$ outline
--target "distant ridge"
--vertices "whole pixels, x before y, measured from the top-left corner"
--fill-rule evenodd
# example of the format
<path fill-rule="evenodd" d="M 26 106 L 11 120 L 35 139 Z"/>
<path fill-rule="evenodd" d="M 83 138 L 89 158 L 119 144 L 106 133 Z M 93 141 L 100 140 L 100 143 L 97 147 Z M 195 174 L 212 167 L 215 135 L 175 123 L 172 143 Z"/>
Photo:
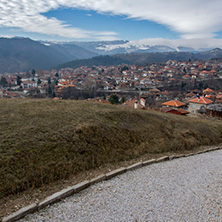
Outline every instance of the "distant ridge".
<path fill-rule="evenodd" d="M 123 63 L 127 64 L 131 64 L 142 65 L 149 63 L 163 63 L 168 61 L 169 60 L 185 61 L 192 60 L 202 60 L 217 59 L 222 58 L 222 49 L 217 48 L 217 49 L 210 50 L 206 52 L 195 53 L 185 52 L 178 52 L 148 53 L 133 53 L 123 54 L 108 56 L 102 56 L 94 57 L 90 59 L 78 60 L 71 61 L 67 63 L 62 64 L 56 67 L 57 69 L 69 67 L 70 68 L 76 68 L 82 66 L 86 66 L 91 67 L 94 65 L 104 65 L 102 66 L 111 65 L 118 65 Z"/>
<path fill-rule="evenodd" d="M 91 52 L 87 50 L 73 44 L 72 45 L 66 44 L 61 45 L 53 44 L 44 44 L 40 42 L 32 40 L 28 38 L 16 37 L 12 38 L 0 38 L 0 73 L 4 73 L 6 72 L 11 73 L 23 71 L 26 71 L 30 69 L 48 69 L 59 64 L 70 61 L 71 60 L 83 58 L 90 58 L 97 55 L 97 53 Z"/>
<path fill-rule="evenodd" d="M 55 69 L 59 69 L 68 67 L 73 68 L 77 68 L 82 66 L 86 66 L 91 67 L 95 65 L 96 66 L 105 66 L 118 65 L 123 63 L 128 64 L 129 64 L 129 61 L 125 60 L 118 56 L 112 56 L 105 55 L 101 56 L 94 57 L 90 59 L 83 59 L 71 61 L 54 67 Z"/>
<path fill-rule="evenodd" d="M 50 67 L 59 63 L 67 61 L 68 58 L 62 56 L 54 50 L 50 49 L 46 46 L 36 41 L 34 41 L 28 38 L 0 38 L 0 73 L 9 72 L 27 71 L 28 69 L 39 68 L 46 69 Z"/>
<path fill-rule="evenodd" d="M 198 59 L 202 60 L 217 59 L 222 59 L 222 52 L 221 48 L 211 49 L 207 51 L 197 52 L 192 48 L 182 46 L 156 45 L 150 46 L 142 42 L 137 41 L 131 42 L 123 40 L 113 41 L 85 42 L 63 42 L 41 41 L 35 41 L 28 38 L 15 37 L 13 38 L 0 38 L 0 73 L 11 73 L 30 70 L 31 69 L 49 69 L 52 67 L 71 67 L 75 68 L 81 66 L 106 65 L 116 65 L 124 63 L 129 64 L 142 64 L 168 61 L 169 59 L 173 60 L 186 61 L 190 59 Z"/>

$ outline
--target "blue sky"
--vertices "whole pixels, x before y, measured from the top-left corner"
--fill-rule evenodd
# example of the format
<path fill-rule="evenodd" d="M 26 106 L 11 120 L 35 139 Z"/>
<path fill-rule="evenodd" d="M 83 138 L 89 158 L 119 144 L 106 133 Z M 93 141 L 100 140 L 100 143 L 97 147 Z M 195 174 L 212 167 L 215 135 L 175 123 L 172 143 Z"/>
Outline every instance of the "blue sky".
<path fill-rule="evenodd" d="M 65 21 L 72 26 L 81 28 L 87 30 L 102 31 L 106 30 L 107 31 L 113 31 L 117 33 L 116 38 L 126 40 L 137 40 L 145 38 L 155 38 L 160 37 L 165 38 L 174 39 L 179 37 L 177 33 L 171 30 L 165 26 L 151 21 L 145 20 L 131 19 L 126 16 L 113 15 L 105 14 L 98 13 L 94 11 L 83 10 L 59 9 L 44 13 L 44 15 L 49 18 L 52 17 L 58 18 L 57 19 Z"/>
<path fill-rule="evenodd" d="M 191 39 L 207 39 L 208 42 L 212 39 L 222 39 L 222 1 L 220 0 L 166 0 L 91 0 L 31 0 L 27 1 L 15 0 L 11 1 L 5 0 L 0 0 L 0 36 L 20 36 L 29 37 L 33 39 L 70 41 L 85 41 L 114 40 L 119 39 L 130 40 L 153 39 L 169 39 L 167 40 L 178 39 L 184 40 Z"/>
<path fill-rule="evenodd" d="M 88 10 L 79 10 L 64 8 L 60 8 L 62 9 L 54 10 L 41 14 L 48 18 L 55 18 L 59 20 L 63 21 L 71 26 L 86 30 L 92 30 L 98 32 L 107 31 L 111 31 L 116 33 L 113 39 L 130 40 L 137 40 L 147 38 L 161 38 L 174 39 L 179 38 L 179 34 L 174 31 L 170 30 L 167 26 L 150 21 L 141 19 L 129 18 L 123 15 L 113 15 L 98 13 L 96 11 Z M 29 37 L 33 39 L 54 40 L 59 40 L 68 41 L 75 40 L 77 39 L 62 37 L 58 35 L 50 35 L 32 32 L 25 32 L 20 29 L 15 27 L 16 28 L 1 28 L 1 34 L 5 35 L 14 36 L 18 36 Z M 95 40 L 94 38 L 90 38 L 83 39 L 79 39 L 85 41 Z"/>

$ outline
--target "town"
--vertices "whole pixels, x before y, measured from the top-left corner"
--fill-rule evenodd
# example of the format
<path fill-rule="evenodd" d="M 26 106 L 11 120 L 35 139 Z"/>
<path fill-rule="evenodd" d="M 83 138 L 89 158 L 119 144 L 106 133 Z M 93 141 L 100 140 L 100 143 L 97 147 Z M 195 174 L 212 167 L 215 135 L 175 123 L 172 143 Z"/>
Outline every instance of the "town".
<path fill-rule="evenodd" d="M 170 60 L 164 64 L 160 63 L 150 64 L 143 66 L 130 65 L 124 64 L 116 66 L 94 66 L 90 68 L 85 66 L 74 69 L 70 68 L 65 68 L 58 70 L 45 71 L 41 70 L 31 70 L 26 72 L 10 73 L 0 74 L 0 97 L 9 98 L 45 98 L 47 97 L 55 99 L 81 99 L 106 103 L 118 104 L 137 109 L 150 109 L 159 110 L 163 112 L 172 113 L 180 115 L 194 115 L 201 114 L 221 118 L 222 114 L 222 63 L 220 60 L 208 61 L 193 61 L 183 62 Z"/>

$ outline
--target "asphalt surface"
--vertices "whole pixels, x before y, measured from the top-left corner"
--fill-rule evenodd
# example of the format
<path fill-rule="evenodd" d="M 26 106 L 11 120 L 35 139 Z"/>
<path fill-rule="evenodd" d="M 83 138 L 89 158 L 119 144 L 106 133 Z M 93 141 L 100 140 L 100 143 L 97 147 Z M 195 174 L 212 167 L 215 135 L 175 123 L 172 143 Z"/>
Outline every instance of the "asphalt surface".
<path fill-rule="evenodd" d="M 112 179 L 92 186 L 81 192 L 62 201 L 24 218 L 19 221 L 41 221 L 58 222 L 62 221 L 85 222 L 99 222 L 122 221 L 126 222 L 163 221 L 188 221 L 192 222 L 196 221 L 200 222 L 211 221 L 222 222 L 222 150 L 220 150 L 189 157 L 172 160 L 151 165 L 123 174 Z"/>

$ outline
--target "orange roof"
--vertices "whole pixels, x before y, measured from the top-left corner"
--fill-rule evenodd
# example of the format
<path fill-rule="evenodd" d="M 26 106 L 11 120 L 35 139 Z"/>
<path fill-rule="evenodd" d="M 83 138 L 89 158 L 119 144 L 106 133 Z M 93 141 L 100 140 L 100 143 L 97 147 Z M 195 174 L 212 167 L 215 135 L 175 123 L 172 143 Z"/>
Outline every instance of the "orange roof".
<path fill-rule="evenodd" d="M 209 72 L 205 70 L 201 71 L 201 73 L 203 73 L 208 74 Z"/>
<path fill-rule="evenodd" d="M 215 99 L 216 97 L 216 95 L 207 95 L 204 97 L 211 99 Z"/>
<path fill-rule="evenodd" d="M 197 98 L 190 100 L 189 101 L 189 102 L 194 103 L 206 104 L 210 104 L 214 102 L 213 101 L 204 97 L 200 97 L 199 99 L 197 96 Z"/>
<path fill-rule="evenodd" d="M 204 92 L 214 92 L 212 89 L 208 88 L 204 90 L 202 91 Z"/>
<path fill-rule="evenodd" d="M 182 114 L 189 114 L 190 112 L 186 110 L 182 109 L 177 109 L 177 111 L 178 111 Z"/>
<path fill-rule="evenodd" d="M 161 91 L 155 88 L 148 90 L 151 92 L 159 92 Z"/>
<path fill-rule="evenodd" d="M 180 107 L 186 105 L 186 104 L 177 100 L 173 100 L 163 103 L 162 104 L 162 105 L 176 107 Z"/>
<path fill-rule="evenodd" d="M 176 109 L 168 107 L 163 107 L 162 109 L 161 107 L 161 111 L 167 113 L 182 114 L 183 115 L 184 114 L 185 115 L 191 113 L 189 111 L 182 109 Z"/>

